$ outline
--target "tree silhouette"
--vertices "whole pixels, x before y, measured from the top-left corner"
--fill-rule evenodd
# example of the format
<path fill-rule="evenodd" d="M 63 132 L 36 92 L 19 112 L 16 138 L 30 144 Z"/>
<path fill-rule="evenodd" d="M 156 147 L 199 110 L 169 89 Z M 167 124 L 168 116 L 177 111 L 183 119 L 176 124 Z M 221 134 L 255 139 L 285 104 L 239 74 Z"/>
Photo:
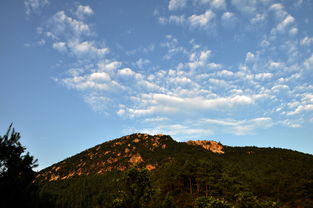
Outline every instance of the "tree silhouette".
<path fill-rule="evenodd" d="M 15 131 L 11 124 L 8 129 L 5 135 L 0 137 L 0 188 L 1 192 L 0 197 L 0 207 L 31 207 L 34 197 L 35 186 L 33 183 L 36 173 L 32 169 L 37 166 L 36 164 L 37 160 L 34 160 L 33 156 L 30 156 L 28 152 L 25 155 L 24 150 L 25 152 L 26 148 L 22 146 L 19 141 L 20 137 L 19 133 Z"/>

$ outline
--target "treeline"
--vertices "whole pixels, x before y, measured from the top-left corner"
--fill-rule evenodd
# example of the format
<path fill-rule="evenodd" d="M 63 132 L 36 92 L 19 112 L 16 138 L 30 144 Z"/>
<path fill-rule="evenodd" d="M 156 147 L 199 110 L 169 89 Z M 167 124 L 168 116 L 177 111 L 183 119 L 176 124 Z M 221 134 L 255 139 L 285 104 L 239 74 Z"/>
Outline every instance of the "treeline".
<path fill-rule="evenodd" d="M 149 171 L 145 169 L 135 168 L 131 168 L 123 172 L 117 172 L 113 171 L 107 174 L 100 176 L 87 176 L 74 178 L 66 180 L 40 183 L 40 198 L 47 204 L 41 204 L 41 206 L 50 207 L 95 207 L 128 208 L 139 208 L 143 207 L 150 208 L 169 208 L 173 207 L 180 208 L 208 208 L 212 207 L 221 208 L 225 207 L 242 208 L 262 208 L 285 207 L 313 207 L 312 187 L 313 183 L 312 176 L 296 181 L 288 176 L 289 173 L 285 173 L 287 179 L 281 179 L 282 183 L 288 183 L 292 184 L 293 190 L 285 189 L 286 187 L 277 188 L 267 177 L 262 176 L 264 170 L 259 169 L 260 173 L 247 171 L 242 168 L 227 165 L 225 162 L 208 160 L 202 160 L 198 158 L 182 158 L 178 160 L 174 160 L 163 165 L 155 171 Z M 290 198 L 290 192 L 294 193 Z M 280 177 L 275 179 L 279 181 Z M 272 175 L 269 171 L 268 175 Z"/>

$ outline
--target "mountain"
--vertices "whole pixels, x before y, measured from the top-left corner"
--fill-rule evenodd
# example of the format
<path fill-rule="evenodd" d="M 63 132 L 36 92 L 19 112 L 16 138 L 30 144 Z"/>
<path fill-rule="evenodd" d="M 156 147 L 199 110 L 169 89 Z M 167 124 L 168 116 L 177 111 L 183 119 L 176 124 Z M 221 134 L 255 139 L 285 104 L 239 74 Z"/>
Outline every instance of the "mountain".
<path fill-rule="evenodd" d="M 77 176 L 100 175 L 104 174 L 113 170 L 123 171 L 128 168 L 134 166 L 146 167 L 149 170 L 153 170 L 163 163 L 178 155 L 192 153 L 197 151 L 205 154 L 209 151 L 214 153 L 223 154 L 223 146 L 215 141 L 197 141 L 177 142 L 167 135 L 162 135 L 160 134 L 152 136 L 152 135 L 136 133 L 109 141 L 91 148 L 40 171 L 36 178 L 39 180 L 46 180 L 51 181 L 58 180 L 62 180 Z"/>
<path fill-rule="evenodd" d="M 215 141 L 197 140 L 198 141 L 177 142 L 167 135 L 152 135 L 136 133 L 109 141 L 105 142 L 73 156 L 42 170 L 37 175 L 37 181 L 39 185 L 41 197 L 46 199 L 43 206 L 48 207 L 47 203 L 52 207 L 174 207 L 182 208 L 193 207 L 211 207 L 197 204 L 208 203 L 208 200 L 213 200 L 215 204 L 221 203 L 215 207 L 256 207 L 260 208 L 271 207 L 313 207 L 313 156 L 295 151 L 279 148 L 233 147 L 223 145 Z M 145 196 L 149 202 L 139 198 Z M 139 190 L 146 190 L 136 195 Z M 149 198 L 145 195 L 149 193 Z"/>

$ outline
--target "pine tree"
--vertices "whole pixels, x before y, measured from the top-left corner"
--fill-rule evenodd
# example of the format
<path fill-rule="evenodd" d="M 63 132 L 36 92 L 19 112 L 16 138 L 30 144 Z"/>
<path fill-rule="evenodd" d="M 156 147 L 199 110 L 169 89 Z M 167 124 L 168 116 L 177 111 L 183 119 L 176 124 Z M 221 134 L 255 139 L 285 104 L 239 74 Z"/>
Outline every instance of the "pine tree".
<path fill-rule="evenodd" d="M 35 173 L 32 169 L 37 166 L 36 164 L 37 160 L 34 160 L 33 156 L 30 156 L 28 152 L 25 155 L 24 153 L 26 149 L 21 144 L 19 140 L 21 135 L 12 128 L 12 123 L 4 136 L 0 136 L 0 191 L 1 189 L 0 198 L 0 207 L 31 207 L 34 197 L 35 190 L 35 186 L 33 182 L 35 178 Z"/>

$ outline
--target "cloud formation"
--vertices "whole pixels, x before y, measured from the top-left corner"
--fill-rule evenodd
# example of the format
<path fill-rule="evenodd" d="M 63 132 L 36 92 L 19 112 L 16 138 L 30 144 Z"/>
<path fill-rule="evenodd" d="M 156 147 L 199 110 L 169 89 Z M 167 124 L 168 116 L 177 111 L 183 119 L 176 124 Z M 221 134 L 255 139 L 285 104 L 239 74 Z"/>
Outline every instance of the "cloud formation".
<path fill-rule="evenodd" d="M 57 12 L 51 17 L 45 30 L 41 32 L 54 50 L 75 59 L 76 63 L 66 73 L 57 79 L 59 83 L 82 94 L 84 100 L 94 111 L 113 115 L 123 119 L 135 120 L 148 127 L 141 129 L 149 132 L 160 131 L 176 134 L 213 134 L 220 131 L 235 135 L 249 135 L 260 129 L 267 129 L 277 125 L 299 128 L 313 113 L 312 84 L 308 78 L 313 68 L 313 55 L 310 49 L 313 43 L 312 38 L 308 33 L 302 36 L 297 24 L 297 18 L 291 15 L 283 4 L 266 1 L 229 1 L 217 0 L 211 1 L 199 0 L 194 3 L 195 10 L 184 12 L 188 2 L 184 0 L 170 0 L 166 14 L 156 15 L 160 27 L 173 24 L 186 33 L 194 35 L 201 34 L 200 38 L 183 39 L 179 34 L 167 34 L 152 44 L 152 49 L 135 49 L 133 53 L 125 53 L 128 57 L 114 54 L 114 44 L 108 46 L 103 44 L 92 24 L 88 22 L 88 17 L 96 14 L 89 5 L 78 5 L 72 13 L 62 10 Z M 233 63 L 225 62 L 225 53 L 237 58 L 231 59 Z M 210 37 L 207 32 L 213 28 L 217 33 Z M 223 41 L 230 41 L 232 45 L 225 49 Z M 262 35 L 252 33 L 257 30 L 262 31 Z M 154 53 L 149 58 L 148 53 Z M 200 41 L 208 38 L 207 42 Z M 161 56 L 160 60 L 154 57 Z M 273 22 L 268 20 L 274 18 Z"/>
<path fill-rule="evenodd" d="M 38 13 L 40 10 L 41 9 L 49 4 L 49 1 L 47 0 L 24 0 L 25 10 L 26 8 L 26 14 L 29 15 L 32 13 Z"/>
<path fill-rule="evenodd" d="M 170 10 L 174 10 L 181 9 L 185 8 L 187 4 L 187 0 L 170 0 L 168 5 L 168 9 Z"/>

